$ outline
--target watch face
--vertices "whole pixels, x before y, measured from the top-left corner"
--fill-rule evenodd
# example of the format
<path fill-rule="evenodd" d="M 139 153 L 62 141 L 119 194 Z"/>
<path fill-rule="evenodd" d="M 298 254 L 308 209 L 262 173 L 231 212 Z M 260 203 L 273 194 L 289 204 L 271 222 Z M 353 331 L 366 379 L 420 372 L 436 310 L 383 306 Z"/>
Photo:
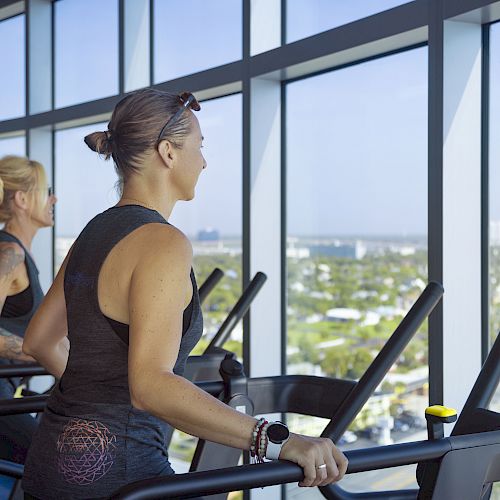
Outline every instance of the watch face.
<path fill-rule="evenodd" d="M 288 438 L 290 433 L 287 427 L 283 424 L 278 423 L 274 423 L 269 426 L 267 431 L 267 435 L 270 441 L 274 443 L 280 444 Z"/>

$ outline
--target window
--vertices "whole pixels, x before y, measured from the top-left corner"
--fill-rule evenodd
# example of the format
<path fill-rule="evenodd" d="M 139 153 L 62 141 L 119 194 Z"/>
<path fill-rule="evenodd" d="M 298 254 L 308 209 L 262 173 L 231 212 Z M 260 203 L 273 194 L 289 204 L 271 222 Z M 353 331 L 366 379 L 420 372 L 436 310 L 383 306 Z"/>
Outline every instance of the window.
<path fill-rule="evenodd" d="M 87 126 L 63 130 L 55 132 L 55 192 L 58 199 L 55 215 L 55 268 L 57 272 L 73 242 L 87 223 L 96 215 L 113 205 L 119 200 L 115 185 L 118 179 L 111 159 L 106 162 L 102 159 L 83 142 L 83 138 L 94 131 L 105 130 L 107 123 L 99 123 Z"/>
<path fill-rule="evenodd" d="M 206 336 L 198 345 L 195 352 L 199 353 L 207 344 L 208 340 L 216 333 L 222 322 L 241 294 L 242 272 L 242 102 L 240 94 L 202 102 L 200 111 L 195 114 L 199 120 L 204 140 L 203 153 L 207 162 L 207 168 L 201 173 L 197 186 L 194 200 L 187 202 L 178 202 L 169 221 L 183 231 L 192 241 L 194 253 L 194 265 L 199 286 L 215 267 L 220 267 L 226 275 L 213 291 L 204 306 L 204 319 Z M 241 355 L 242 332 L 240 325 L 234 332 L 226 347 Z"/>
<path fill-rule="evenodd" d="M 26 151 L 25 136 L 17 136 L 8 138 L 0 139 L 0 158 L 7 155 L 11 155 L 26 156 Z"/>
<path fill-rule="evenodd" d="M 288 281 L 287 326 L 287 372 L 292 373 L 359 379 L 427 283 L 427 48 L 419 48 L 288 84 L 286 88 L 287 110 L 286 126 L 287 188 L 287 277 Z M 425 431 L 424 410 L 428 403 L 427 387 L 428 375 L 427 324 L 424 324 L 374 396 L 369 401 L 340 443 L 346 447 L 355 441 L 362 447 L 396 441 L 420 439 Z M 345 486 L 353 490 L 388 489 L 412 483 L 414 475 L 411 471 L 397 469 L 368 476 L 352 475 L 345 479 Z M 292 428 L 310 435 L 319 435 L 326 423 L 317 419 L 288 416 Z M 300 495 L 295 486 L 287 486 L 294 495 Z"/>
<path fill-rule="evenodd" d="M 408 2 L 411 0 L 356 0 L 355 2 L 346 0 L 341 1 L 323 0 L 287 0 L 286 9 L 287 7 L 287 43 L 295 41 L 357 20 L 400 5 Z"/>
<path fill-rule="evenodd" d="M 201 109 L 197 114 L 204 139 L 203 153 L 207 162 L 207 169 L 201 173 L 197 186 L 194 200 L 187 202 L 178 202 L 169 221 L 185 233 L 193 243 L 195 273 L 200 286 L 216 266 L 226 274 L 203 304 L 204 335 L 191 354 L 201 354 L 217 331 L 242 292 L 242 161 L 241 157 L 242 145 L 242 96 L 238 94 L 201 103 Z M 169 450 L 169 458 L 177 472 L 187 472 L 198 440 L 190 436 L 175 430 Z M 242 327 L 241 321 L 223 347 L 242 356 Z"/>
<path fill-rule="evenodd" d="M 155 0 L 154 7 L 154 79 L 155 83 L 168 80 L 214 67 L 241 59 L 242 55 L 242 0 Z"/>
<path fill-rule="evenodd" d="M 68 106 L 82 102 L 113 95 L 118 93 L 118 0 L 87 0 L 83 2 L 76 0 L 65 0 L 54 2 L 55 16 L 55 104 L 57 108 Z"/>
<path fill-rule="evenodd" d="M 19 15 L 8 19 L 0 21 L 0 66 L 2 69 L 2 76 L 0 80 L 0 120 L 5 120 L 14 118 L 25 115 L 25 15 Z"/>

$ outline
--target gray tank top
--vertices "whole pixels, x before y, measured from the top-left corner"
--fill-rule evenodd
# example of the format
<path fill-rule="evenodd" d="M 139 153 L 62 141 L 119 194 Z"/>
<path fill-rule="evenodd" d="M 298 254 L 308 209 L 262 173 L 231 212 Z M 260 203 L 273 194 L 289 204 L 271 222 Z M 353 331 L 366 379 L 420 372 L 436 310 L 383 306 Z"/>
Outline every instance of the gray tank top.
<path fill-rule="evenodd" d="M 68 325 L 68 334 L 71 346 L 67 367 L 59 383 L 52 392 L 39 427 L 36 432 L 26 460 L 23 485 L 26 492 L 40 499 L 74 499 L 105 498 L 127 483 L 173 472 L 170 465 L 164 440 L 164 434 L 168 424 L 146 412 L 135 408 L 131 404 L 128 383 L 128 345 L 114 330 L 107 318 L 102 314 L 98 302 L 97 287 L 99 272 L 108 254 L 117 243 L 137 228 L 149 223 L 168 223 L 158 212 L 136 205 L 128 205 L 109 209 L 92 220 L 82 232 L 76 241 L 66 267 L 64 283 Z M 190 320 L 184 325 L 179 352 L 174 369 L 175 374 L 182 375 L 188 355 L 202 335 L 203 323 L 195 276 L 191 271 L 193 291 Z"/>
<path fill-rule="evenodd" d="M 35 263 L 31 255 L 19 239 L 4 230 L 0 230 L 0 242 L 13 242 L 19 244 L 23 249 L 25 253 L 25 264 L 27 271 L 31 296 L 31 309 L 23 315 L 7 317 L 0 315 L 0 327 L 23 338 L 30 320 L 43 299 L 44 295 L 39 282 L 39 272 Z M 0 379 L 0 398 L 11 398 L 20 380 L 18 377 L 8 379 Z M 0 357 L 0 365 L 18 364 L 20 362 Z"/>

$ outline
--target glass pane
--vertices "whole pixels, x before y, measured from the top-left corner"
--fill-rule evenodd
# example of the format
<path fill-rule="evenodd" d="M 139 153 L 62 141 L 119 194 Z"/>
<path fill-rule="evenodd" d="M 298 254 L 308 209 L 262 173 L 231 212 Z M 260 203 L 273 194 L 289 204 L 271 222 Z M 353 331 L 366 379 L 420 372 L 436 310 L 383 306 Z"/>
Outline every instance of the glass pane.
<path fill-rule="evenodd" d="M 173 212 L 170 222 L 187 234 L 193 244 L 194 256 L 194 267 L 198 283 L 200 286 L 215 267 L 221 268 L 226 275 L 211 293 L 203 306 L 204 324 L 204 335 L 192 353 L 201 354 L 217 331 L 242 292 L 242 96 L 238 94 L 201 103 L 201 109 L 197 114 L 204 139 L 203 153 L 207 162 L 207 168 L 202 173 L 197 184 L 195 199 L 189 202 L 178 202 Z M 169 457 L 176 473 L 187 472 L 196 446 L 197 440 L 191 436 L 175 431 L 169 450 Z M 242 351 L 242 327 L 240 322 L 234 330 L 229 340 L 224 344 L 224 348 L 236 353 L 241 359 Z"/>
<path fill-rule="evenodd" d="M 242 0 L 155 0 L 154 7 L 154 82 L 161 82 L 238 60 L 242 58 Z"/>
<path fill-rule="evenodd" d="M 201 174 L 197 185 L 195 199 L 189 202 L 178 202 L 174 210 L 170 221 L 185 233 L 193 243 L 195 268 L 198 284 L 202 284 L 204 280 L 215 267 L 220 267 L 225 274 L 224 278 L 211 293 L 204 306 L 204 319 L 206 336 L 197 347 L 195 352 L 200 352 L 215 333 L 241 294 L 242 240 L 242 96 L 238 94 L 201 103 L 201 111 L 195 113 L 199 120 L 204 140 L 203 153 L 207 162 L 207 168 Z M 231 339 L 225 347 L 241 355 L 242 330 L 240 324 L 233 333 Z"/>
<path fill-rule="evenodd" d="M 0 80 L 0 120 L 5 120 L 25 115 L 25 15 L 20 15 L 0 22 L 0 66 L 2 69 L 2 76 Z"/>
<path fill-rule="evenodd" d="M 411 0 L 334 0 L 287 0 L 286 9 L 287 7 L 287 43 L 295 41 L 357 20 L 374 14 L 409 2 Z"/>
<path fill-rule="evenodd" d="M 19 136 L 17 137 L 13 137 L 2 139 L 0 139 L 0 158 L 6 155 L 11 155 L 26 156 L 25 136 Z"/>
<path fill-rule="evenodd" d="M 88 148 L 82 139 L 87 135 L 95 131 L 105 130 L 107 123 L 100 123 L 87 126 L 63 130 L 55 132 L 55 180 L 54 185 L 57 198 L 55 217 L 55 266 L 57 271 L 74 241 L 84 227 L 93 217 L 116 203 L 118 199 L 118 195 L 115 185 L 118 179 L 111 160 L 106 162 L 94 152 Z"/>
<path fill-rule="evenodd" d="M 288 321 L 287 372 L 353 379 L 360 377 L 426 285 L 427 279 L 427 48 L 420 48 L 292 83 L 287 86 L 287 209 Z M 424 411 L 428 401 L 428 369 L 427 326 L 426 322 L 340 442 L 345 449 L 426 438 Z M 349 477 L 345 484 L 353 490 L 396 489 L 414 484 L 414 470 L 406 468 Z M 317 419 L 294 416 L 289 421 L 304 432 L 318 435 L 325 425 Z M 297 498 L 315 498 L 305 489 L 289 486 Z M 321 106 L 311 105 L 311 95 L 320 97 Z"/>
<path fill-rule="evenodd" d="M 489 251 L 489 322 L 490 342 L 493 343 L 500 331 L 500 198 L 500 144 L 498 139 L 500 132 L 500 24 L 495 24 L 490 27 L 490 125 L 489 190 L 490 218 Z M 490 409 L 500 412 L 500 391 L 497 387 L 497 391 L 490 405 Z"/>
<path fill-rule="evenodd" d="M 55 18 L 55 104 L 57 108 L 71 105 L 112 95 L 118 94 L 118 0 L 88 0 L 84 2 L 77 0 L 62 0 L 54 3 Z"/>

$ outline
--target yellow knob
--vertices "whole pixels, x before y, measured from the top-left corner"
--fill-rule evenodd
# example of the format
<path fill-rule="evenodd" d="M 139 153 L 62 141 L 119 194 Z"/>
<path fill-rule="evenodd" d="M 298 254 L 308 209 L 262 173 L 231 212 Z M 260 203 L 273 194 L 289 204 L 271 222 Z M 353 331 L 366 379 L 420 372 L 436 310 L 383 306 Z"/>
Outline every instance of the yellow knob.
<path fill-rule="evenodd" d="M 425 411 L 426 415 L 432 415 L 432 416 L 444 418 L 457 415 L 457 411 L 455 409 L 447 407 L 440 405 L 432 405 L 434 406 L 427 407 Z"/>

